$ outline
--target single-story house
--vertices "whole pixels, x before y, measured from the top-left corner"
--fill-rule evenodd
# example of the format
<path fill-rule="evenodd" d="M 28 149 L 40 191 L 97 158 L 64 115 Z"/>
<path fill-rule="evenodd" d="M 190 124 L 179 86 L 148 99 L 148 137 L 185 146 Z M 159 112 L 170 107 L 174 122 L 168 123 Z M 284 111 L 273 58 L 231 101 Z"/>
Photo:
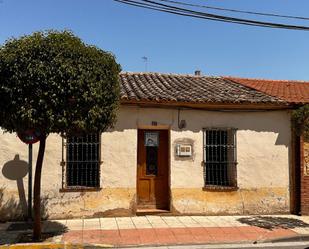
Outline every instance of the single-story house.
<path fill-rule="evenodd" d="M 134 73 L 124 72 L 120 74 L 121 102 L 115 127 L 101 134 L 89 134 L 83 137 L 69 137 L 65 139 L 54 133 L 48 136 L 42 175 L 42 200 L 45 215 L 51 218 L 91 217 L 146 214 L 201 214 L 205 215 L 299 213 L 302 207 L 300 195 L 300 142 L 291 130 L 291 112 L 296 106 L 309 101 L 292 101 L 275 93 L 260 89 L 251 82 L 259 80 L 245 79 L 242 83 L 240 78 L 151 73 Z M 19 218 L 26 209 L 28 148 L 15 135 L 6 133 L 0 136 L 0 163 L 2 170 L 0 177 L 0 220 Z M 290 83 L 294 88 L 298 84 L 309 85 L 308 83 Z M 33 151 L 37 151 L 37 143 Z"/>

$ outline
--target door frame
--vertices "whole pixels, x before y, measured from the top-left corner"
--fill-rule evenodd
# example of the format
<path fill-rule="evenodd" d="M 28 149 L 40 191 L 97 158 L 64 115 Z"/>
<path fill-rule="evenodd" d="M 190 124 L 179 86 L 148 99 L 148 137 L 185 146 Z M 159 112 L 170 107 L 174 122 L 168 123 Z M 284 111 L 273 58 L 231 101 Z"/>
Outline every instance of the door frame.
<path fill-rule="evenodd" d="M 136 195 L 135 202 L 137 207 L 138 201 L 138 186 L 137 188 L 138 180 L 138 159 L 139 147 L 138 134 L 139 130 L 165 130 L 167 131 L 167 135 L 168 141 L 167 140 L 168 150 L 167 152 L 168 154 L 167 160 L 168 160 L 167 164 L 168 170 L 167 168 L 168 178 L 167 176 L 168 182 L 168 191 L 167 189 L 168 196 L 168 200 L 169 204 L 168 205 L 169 209 L 166 211 L 171 211 L 171 185 L 171 159 L 171 151 L 170 134 L 171 126 L 169 125 L 160 125 L 156 126 L 148 125 L 138 125 L 136 134 L 136 138 L 137 144 L 136 142 L 137 147 L 136 160 Z"/>

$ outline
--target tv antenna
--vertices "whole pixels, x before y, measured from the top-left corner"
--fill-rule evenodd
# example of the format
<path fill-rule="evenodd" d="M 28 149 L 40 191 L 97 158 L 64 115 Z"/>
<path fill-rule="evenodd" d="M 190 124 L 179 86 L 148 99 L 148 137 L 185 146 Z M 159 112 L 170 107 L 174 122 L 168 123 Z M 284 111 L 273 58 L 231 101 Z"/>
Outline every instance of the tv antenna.
<path fill-rule="evenodd" d="M 148 62 L 148 57 L 144 56 L 142 58 L 145 64 L 145 72 L 147 72 Z"/>

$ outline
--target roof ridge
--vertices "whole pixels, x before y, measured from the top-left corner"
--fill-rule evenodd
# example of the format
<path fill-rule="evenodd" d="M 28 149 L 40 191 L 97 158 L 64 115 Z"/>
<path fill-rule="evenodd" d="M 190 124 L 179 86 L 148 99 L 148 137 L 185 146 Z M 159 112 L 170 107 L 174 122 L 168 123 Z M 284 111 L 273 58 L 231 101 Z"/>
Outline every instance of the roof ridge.
<path fill-rule="evenodd" d="M 159 75 L 174 76 L 189 77 L 193 77 L 202 78 L 200 77 L 209 78 L 223 78 L 244 80 L 263 81 L 271 81 L 281 83 L 309 83 L 309 79 L 308 81 L 304 80 L 286 80 L 280 79 L 260 78 L 256 78 L 252 77 L 252 78 L 247 77 L 233 76 L 227 76 L 203 75 L 186 74 L 178 73 L 174 73 L 154 72 L 137 72 L 127 71 L 123 71 L 119 73 L 122 75 L 126 74 L 131 75 Z"/>
<path fill-rule="evenodd" d="M 137 72 L 123 71 L 119 73 L 122 75 L 126 75 L 124 74 L 133 75 L 159 75 L 174 76 L 191 77 L 195 77 L 199 78 L 203 77 L 208 78 L 223 78 L 220 76 L 202 75 L 187 74 L 175 73 L 170 73 L 152 72 Z"/>
<path fill-rule="evenodd" d="M 275 79 L 259 78 L 250 78 L 246 77 L 230 76 L 222 76 L 220 77 L 231 79 L 249 80 L 264 81 L 272 81 L 280 83 L 309 83 L 309 79 L 308 81 L 302 80 L 285 80 Z"/>

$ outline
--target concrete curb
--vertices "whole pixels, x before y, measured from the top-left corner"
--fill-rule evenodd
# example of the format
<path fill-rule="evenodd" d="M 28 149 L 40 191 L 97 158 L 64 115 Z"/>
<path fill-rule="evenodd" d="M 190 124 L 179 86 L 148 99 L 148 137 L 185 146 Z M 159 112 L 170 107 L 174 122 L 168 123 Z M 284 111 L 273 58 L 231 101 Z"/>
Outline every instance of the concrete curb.
<path fill-rule="evenodd" d="M 268 243 L 273 243 L 290 242 L 309 242 L 309 235 L 299 234 L 293 236 L 289 236 L 282 238 L 274 239 L 266 241 Z"/>

